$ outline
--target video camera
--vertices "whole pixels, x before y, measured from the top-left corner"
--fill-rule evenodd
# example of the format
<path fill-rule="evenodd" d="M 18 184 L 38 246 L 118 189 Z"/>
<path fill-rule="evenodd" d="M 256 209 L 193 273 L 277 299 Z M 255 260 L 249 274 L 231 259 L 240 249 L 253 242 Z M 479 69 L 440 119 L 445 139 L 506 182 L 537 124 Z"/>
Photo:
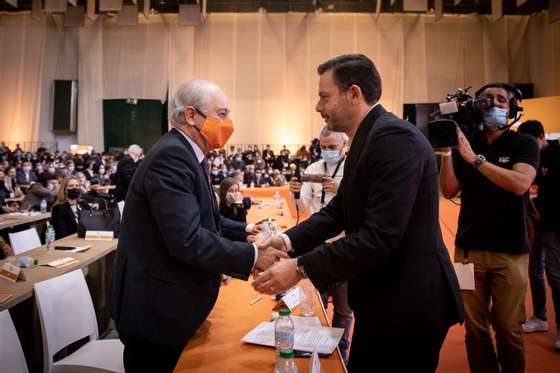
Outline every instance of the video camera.
<path fill-rule="evenodd" d="M 454 146 L 458 144 L 457 131 L 458 126 L 468 139 L 477 131 L 482 120 L 483 110 L 487 110 L 493 107 L 493 100 L 489 97 L 484 97 L 474 98 L 467 92 L 471 87 L 463 89 L 459 88 L 456 92 L 447 95 L 446 102 L 439 104 L 439 109 L 430 114 L 428 125 L 429 140 L 434 148 L 438 148 Z"/>
<path fill-rule="evenodd" d="M 518 121 L 521 116 L 520 112 L 524 110 L 519 104 L 523 97 L 521 91 L 512 85 L 504 83 L 490 83 L 478 89 L 475 94 L 475 99 L 467 92 L 471 87 L 463 89 L 460 88 L 452 94 L 448 94 L 446 102 L 439 104 L 439 109 L 430 114 L 428 125 L 428 137 L 430 142 L 434 148 L 438 148 L 454 146 L 458 144 L 457 131 L 457 126 L 461 130 L 470 141 L 475 133 L 480 130 L 483 117 L 483 111 L 491 109 L 494 105 L 492 97 L 488 96 L 480 96 L 488 88 L 496 87 L 506 89 L 510 94 L 508 119 L 514 119 L 511 123 L 498 128 L 504 129 L 509 127 Z"/>

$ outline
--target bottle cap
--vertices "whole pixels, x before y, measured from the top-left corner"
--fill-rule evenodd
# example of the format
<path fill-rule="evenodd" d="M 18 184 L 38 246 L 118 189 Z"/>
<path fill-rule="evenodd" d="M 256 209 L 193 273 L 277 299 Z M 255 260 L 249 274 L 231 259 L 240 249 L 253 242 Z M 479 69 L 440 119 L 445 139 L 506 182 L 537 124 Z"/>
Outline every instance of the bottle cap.
<path fill-rule="evenodd" d="M 289 316 L 290 314 L 290 310 L 287 308 L 283 308 L 279 310 L 279 315 L 282 316 Z"/>
<path fill-rule="evenodd" d="M 282 358 L 294 358 L 294 353 L 292 349 L 281 349 L 280 352 L 279 356 Z"/>

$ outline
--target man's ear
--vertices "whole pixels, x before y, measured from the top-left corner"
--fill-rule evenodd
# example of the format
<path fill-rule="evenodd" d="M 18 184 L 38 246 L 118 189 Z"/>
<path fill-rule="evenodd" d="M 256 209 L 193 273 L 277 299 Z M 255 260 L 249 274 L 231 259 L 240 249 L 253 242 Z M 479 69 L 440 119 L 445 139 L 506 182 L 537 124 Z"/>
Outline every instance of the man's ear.
<path fill-rule="evenodd" d="M 196 112 L 196 110 L 191 106 L 187 106 L 184 111 L 183 113 L 184 115 L 186 124 L 193 126 L 195 125 L 195 120 L 194 120 Z"/>
<path fill-rule="evenodd" d="M 364 96 L 363 95 L 361 89 L 358 85 L 354 84 L 349 87 L 347 91 L 349 103 L 355 104 L 359 102 L 360 97 Z"/>

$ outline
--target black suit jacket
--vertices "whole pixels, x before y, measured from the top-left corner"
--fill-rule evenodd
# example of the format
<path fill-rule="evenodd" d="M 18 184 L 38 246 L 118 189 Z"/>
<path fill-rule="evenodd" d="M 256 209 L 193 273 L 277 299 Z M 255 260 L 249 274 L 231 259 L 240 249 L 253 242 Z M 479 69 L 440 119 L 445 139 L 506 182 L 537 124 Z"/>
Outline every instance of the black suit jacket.
<path fill-rule="evenodd" d="M 55 237 L 57 240 L 73 234 L 77 233 L 77 226 L 75 218 L 69 203 L 66 202 L 61 204 L 57 204 L 52 207 L 52 211 L 51 222 L 55 231 Z M 90 208 L 88 204 L 83 201 L 78 201 L 79 205 L 81 209 L 89 210 Z"/>
<path fill-rule="evenodd" d="M 16 172 L 16 178 L 17 184 L 22 185 L 28 185 L 33 182 L 37 182 L 37 177 L 34 171 L 33 170 L 29 171 L 29 180 L 26 179 L 26 177 L 25 172 L 21 169 L 17 169 Z"/>
<path fill-rule="evenodd" d="M 125 200 L 128 189 L 131 181 L 136 171 L 137 167 L 136 162 L 134 162 L 133 158 L 127 155 L 122 159 L 120 160 L 117 166 L 116 177 L 116 181 L 115 196 L 117 201 Z"/>
<path fill-rule="evenodd" d="M 175 349 L 182 349 L 210 312 L 217 298 L 222 273 L 246 280 L 252 270 L 255 252 L 252 244 L 230 241 L 219 234 L 222 223 L 205 174 L 190 144 L 176 129 L 172 129 L 155 144 L 142 162 L 134 176 L 127 195 L 117 250 L 117 265 L 111 295 L 111 312 L 119 332 L 139 337 Z"/>
<path fill-rule="evenodd" d="M 299 225 L 287 231 L 297 255 L 303 255 L 299 261 L 318 290 L 323 292 L 329 284 L 348 280 L 349 303 L 364 329 L 357 332 L 368 333 L 368 337 L 395 342 L 417 338 L 441 337 L 441 331 L 462 320 L 463 314 L 462 302 L 457 279 L 441 235 L 438 218 L 439 204 L 436 160 L 431 147 L 420 131 L 408 122 L 401 120 L 378 105 L 363 120 L 353 140 L 345 166 L 344 176 L 337 194 L 327 206 Z M 331 244 L 308 251 L 343 231 L 346 236 Z"/>

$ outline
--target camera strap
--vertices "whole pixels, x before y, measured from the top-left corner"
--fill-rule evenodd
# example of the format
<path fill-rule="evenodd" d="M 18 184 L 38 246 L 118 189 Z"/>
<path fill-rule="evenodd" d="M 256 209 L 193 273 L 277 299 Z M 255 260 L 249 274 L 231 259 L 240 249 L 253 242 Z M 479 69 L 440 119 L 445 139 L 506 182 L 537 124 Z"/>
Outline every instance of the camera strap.
<path fill-rule="evenodd" d="M 468 249 L 465 248 L 463 251 L 464 251 L 464 255 L 463 264 L 467 264 L 469 263 L 468 259 L 468 255 L 469 255 Z"/>
<path fill-rule="evenodd" d="M 339 161 L 337 164 L 335 169 L 331 177 L 333 180 L 337 174 L 339 170 L 341 165 L 345 159 L 345 156 L 343 156 Z M 321 195 L 321 206 L 324 206 L 326 193 L 323 188 L 322 190 Z M 328 162 L 324 161 L 324 174 L 327 175 L 327 163 Z"/>

